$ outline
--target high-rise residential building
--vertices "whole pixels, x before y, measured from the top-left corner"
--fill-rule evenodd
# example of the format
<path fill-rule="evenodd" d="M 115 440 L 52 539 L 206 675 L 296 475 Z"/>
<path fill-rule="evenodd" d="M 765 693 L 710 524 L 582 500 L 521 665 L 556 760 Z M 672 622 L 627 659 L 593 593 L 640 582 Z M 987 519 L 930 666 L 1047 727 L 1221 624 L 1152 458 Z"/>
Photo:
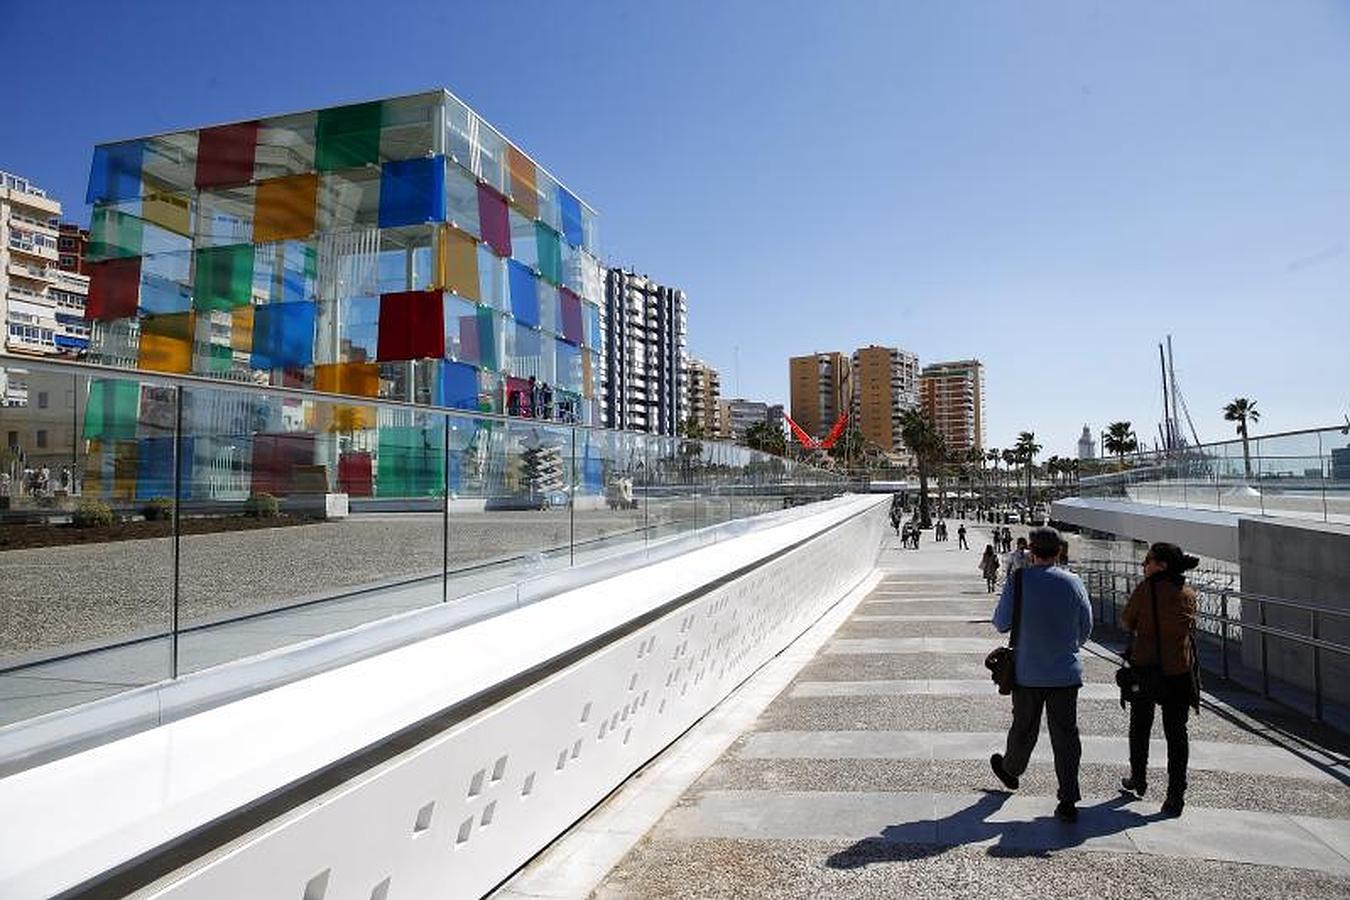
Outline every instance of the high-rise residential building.
<path fill-rule="evenodd" d="M 872 345 L 855 351 L 852 356 L 854 391 L 853 412 L 866 444 L 885 451 L 904 451 L 900 433 L 902 414 L 918 405 L 918 359 L 916 355 L 897 348 Z"/>
<path fill-rule="evenodd" d="M 924 409 L 933 420 L 946 442 L 949 454 L 962 454 L 972 448 L 981 449 L 985 447 L 984 367 L 979 360 L 966 360 L 934 363 L 924 366 L 919 378 L 920 399 Z"/>
<path fill-rule="evenodd" d="M 87 275 L 85 260 L 90 235 L 88 230 L 75 223 L 61 222 L 58 227 L 58 267 L 64 271 Z"/>
<path fill-rule="evenodd" d="M 486 411 L 538 414 L 536 384 L 548 383 L 552 415 L 598 423 L 603 273 L 596 257 L 594 211 L 449 91 L 436 91 L 170 133 L 95 147 L 87 200 L 94 205 L 86 261 L 92 280 L 87 317 L 94 323 L 90 358 L 159 372 L 190 373 Z M 51 259 L 58 259 L 54 228 Z"/>
<path fill-rule="evenodd" d="M 604 327 L 604 423 L 606 427 L 676 436 L 689 415 L 684 407 L 688 396 L 684 384 L 687 355 L 687 307 L 684 293 L 631 270 L 616 268 L 609 270 L 606 277 Z"/>
<path fill-rule="evenodd" d="M 848 355 L 840 352 L 820 352 L 809 355 L 790 358 L 790 417 L 807 433 L 814 437 L 823 437 L 833 426 L 839 416 L 850 411 L 853 397 L 853 385 L 851 361 Z"/>
<path fill-rule="evenodd" d="M 753 401 L 741 398 L 732 398 L 721 403 L 725 436 L 738 441 L 744 440 L 746 433 L 751 426 L 758 424 L 766 424 L 781 432 L 783 425 L 783 408 L 781 404 L 770 404 L 760 401 Z"/>
<path fill-rule="evenodd" d="M 686 395 L 686 426 L 694 424 L 704 437 L 717 437 L 723 433 L 724 427 L 721 416 L 720 395 L 720 377 L 718 370 L 702 360 L 690 357 L 686 365 L 685 372 Z"/>
<path fill-rule="evenodd" d="M 0 318 L 5 322 L 4 347 L 14 353 L 34 355 L 73 355 L 82 353 L 89 345 L 89 327 L 84 318 L 89 278 L 59 269 L 58 224 L 62 205 L 26 179 L 6 172 L 0 172 Z"/>

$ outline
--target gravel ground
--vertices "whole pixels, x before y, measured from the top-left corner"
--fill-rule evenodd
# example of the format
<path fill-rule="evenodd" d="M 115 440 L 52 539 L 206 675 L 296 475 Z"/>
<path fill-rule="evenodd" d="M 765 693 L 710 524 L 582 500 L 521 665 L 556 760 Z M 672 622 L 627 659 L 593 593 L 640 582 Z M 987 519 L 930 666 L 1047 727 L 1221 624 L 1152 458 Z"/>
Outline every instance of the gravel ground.
<path fill-rule="evenodd" d="M 362 515 L 344 520 L 281 529 L 186 536 L 180 542 L 180 618 L 184 623 L 218 614 L 266 608 L 305 597 L 343 591 L 374 582 L 437 572 L 442 564 L 441 518 L 436 514 Z M 172 593 L 172 542 L 168 538 L 0 552 L 0 656 L 118 638 L 169 625 Z M 567 544 L 569 527 L 566 511 L 462 515 L 451 519 L 450 564 L 459 565 Z M 632 513 L 577 512 L 577 536 L 580 541 L 633 528 Z"/>
<path fill-rule="evenodd" d="M 756 720 L 755 731 L 837 730 L 902 731 L 951 731 L 970 732 L 1006 730 L 1011 720 L 1011 698 L 998 696 L 991 682 L 989 697 L 968 696 L 914 695 L 852 697 L 780 697 Z M 1084 735 L 1120 736 L 1123 744 L 1127 732 L 1128 714 L 1114 701 L 1080 699 L 1078 706 L 1079 730 Z M 1188 728 L 1191 740 L 1249 744 L 1267 744 L 1267 739 L 1214 714 L 1203 712 L 1190 718 Z M 1154 737 L 1162 738 L 1161 722 L 1154 721 Z"/>
<path fill-rule="evenodd" d="M 974 793 L 996 786 L 986 761 L 920 761 L 789 759 L 779 760 L 748 760 L 726 757 L 705 772 L 690 794 L 714 790 L 817 791 L 870 791 Z M 1188 776 L 1187 802 L 1196 806 L 1264 812 L 1282 812 L 1329 818 L 1350 818 L 1350 792 L 1342 787 L 1297 779 L 1192 770 Z M 1118 795 L 1120 778 L 1126 773 L 1125 749 L 1122 744 L 1122 765 L 1083 764 L 1080 771 L 1080 784 L 1086 803 Z M 1022 776 L 1019 794 L 1050 797 L 1056 794 L 1056 781 L 1052 763 L 1033 762 Z M 1146 799 L 1161 802 L 1166 782 L 1164 759 L 1155 759 L 1150 770 L 1150 792 Z"/>
<path fill-rule="evenodd" d="M 939 848 L 866 842 L 850 845 L 829 842 L 716 840 L 659 843 L 647 840 L 625 859 L 593 896 L 604 899 L 637 897 L 688 898 L 923 898 L 927 900 L 979 897 L 983 900 L 1102 897 L 1138 900 L 1251 897 L 1343 900 L 1350 895 L 1350 880 L 1303 871 L 1189 859 L 1067 851 L 1041 855 L 1007 855 L 971 848 Z"/>

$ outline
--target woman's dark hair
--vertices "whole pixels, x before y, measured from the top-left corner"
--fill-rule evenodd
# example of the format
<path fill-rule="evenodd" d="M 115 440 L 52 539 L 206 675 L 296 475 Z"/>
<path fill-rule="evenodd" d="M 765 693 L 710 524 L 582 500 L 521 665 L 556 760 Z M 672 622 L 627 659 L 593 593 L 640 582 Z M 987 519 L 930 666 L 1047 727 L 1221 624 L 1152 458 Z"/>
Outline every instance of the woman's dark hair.
<path fill-rule="evenodd" d="M 987 544 L 984 552 L 986 556 L 987 555 L 993 554 L 994 550 L 992 544 Z"/>
<path fill-rule="evenodd" d="M 1164 567 L 1166 576 L 1179 580 L 1184 579 L 1184 573 L 1198 567 L 1199 559 L 1192 555 L 1184 553 L 1180 547 L 1172 543 L 1158 542 L 1151 545 L 1148 555 Z"/>

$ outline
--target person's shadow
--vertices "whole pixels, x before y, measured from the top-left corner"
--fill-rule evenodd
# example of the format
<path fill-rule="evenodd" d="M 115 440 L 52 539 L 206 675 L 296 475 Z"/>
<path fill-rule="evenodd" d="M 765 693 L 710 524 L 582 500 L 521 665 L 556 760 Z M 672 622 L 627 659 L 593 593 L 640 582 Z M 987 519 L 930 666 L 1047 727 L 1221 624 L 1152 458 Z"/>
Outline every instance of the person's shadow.
<path fill-rule="evenodd" d="M 1007 792 L 987 790 L 974 804 L 946 815 L 925 817 L 885 827 L 879 835 L 871 835 L 828 857 L 826 863 L 830 868 L 841 869 L 861 868 L 874 863 L 910 861 L 939 855 L 952 847 L 996 841 L 986 849 L 991 856 L 1045 856 L 1054 851 L 1077 847 L 1094 838 L 1107 838 L 1163 818 L 1161 812 L 1145 816 L 1123 807 L 1132 799 L 1123 795 L 1089 806 L 1080 806 L 1077 823 L 1063 823 L 1050 814 L 991 823 L 988 818 L 999 811 L 1012 796 Z M 1121 837 L 1121 849 L 1128 849 L 1128 839 Z"/>

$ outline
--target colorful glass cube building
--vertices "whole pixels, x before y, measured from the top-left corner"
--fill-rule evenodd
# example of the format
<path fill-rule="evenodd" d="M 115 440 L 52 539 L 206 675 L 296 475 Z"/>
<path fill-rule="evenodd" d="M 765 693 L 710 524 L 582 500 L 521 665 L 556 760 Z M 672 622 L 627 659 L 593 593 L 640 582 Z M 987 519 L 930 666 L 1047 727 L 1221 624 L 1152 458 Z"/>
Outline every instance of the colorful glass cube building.
<path fill-rule="evenodd" d="M 532 413 L 539 396 L 529 381 L 551 386 L 550 417 L 597 424 L 604 275 L 595 253 L 595 211 L 446 90 L 103 144 L 95 148 L 87 199 L 93 206 L 89 254 L 92 282 L 87 306 L 92 361 L 156 372 L 183 373 L 492 412 Z"/>

